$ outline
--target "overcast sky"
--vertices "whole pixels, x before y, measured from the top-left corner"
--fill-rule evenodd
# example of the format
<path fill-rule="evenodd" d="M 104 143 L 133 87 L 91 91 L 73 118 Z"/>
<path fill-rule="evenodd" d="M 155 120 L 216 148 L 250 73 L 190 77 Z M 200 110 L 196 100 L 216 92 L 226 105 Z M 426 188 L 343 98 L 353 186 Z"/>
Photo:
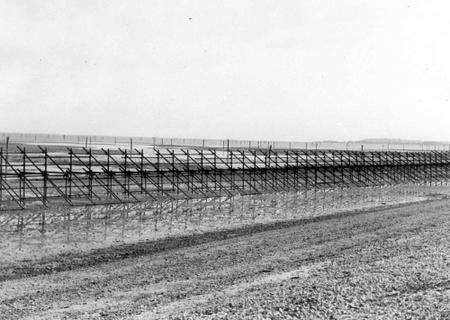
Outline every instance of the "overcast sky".
<path fill-rule="evenodd" d="M 373 137 L 450 140 L 450 1 L 446 0 L 351 0 L 231 1 L 221 0 L 177 1 L 11 0 L 0 0 L 0 131 L 82 134 L 291 140 L 356 139 Z"/>

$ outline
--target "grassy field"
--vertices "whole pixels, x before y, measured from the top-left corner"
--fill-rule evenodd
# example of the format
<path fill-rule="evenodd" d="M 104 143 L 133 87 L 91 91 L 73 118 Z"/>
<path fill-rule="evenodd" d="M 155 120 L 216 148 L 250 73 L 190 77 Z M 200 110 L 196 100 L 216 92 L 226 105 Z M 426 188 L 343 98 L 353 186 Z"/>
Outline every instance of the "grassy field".
<path fill-rule="evenodd" d="M 34 262 L 16 272 L 4 272 L 0 285 L 0 313 L 3 319 L 449 319 L 449 292 L 450 200 L 445 199 L 406 205 L 395 208 L 331 214 L 301 221 L 280 222 L 230 231 L 216 232 L 159 243 L 142 243 L 137 246 L 120 246 L 113 249 L 76 255 L 64 259 Z"/>

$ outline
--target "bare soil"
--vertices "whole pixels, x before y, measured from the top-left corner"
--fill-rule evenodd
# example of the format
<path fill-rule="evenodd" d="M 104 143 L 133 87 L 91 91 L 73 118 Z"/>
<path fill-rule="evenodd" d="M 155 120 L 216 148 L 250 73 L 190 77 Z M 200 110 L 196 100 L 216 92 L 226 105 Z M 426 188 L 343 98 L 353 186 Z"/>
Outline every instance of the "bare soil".
<path fill-rule="evenodd" d="M 48 260 L 50 256 L 56 256 L 58 260 L 91 251 L 99 252 L 110 251 L 110 247 L 125 246 L 127 252 L 133 251 L 133 247 L 137 248 L 136 244 L 154 242 L 160 246 L 161 240 L 166 238 L 187 237 L 200 234 L 219 232 L 263 224 L 273 224 L 281 221 L 302 220 L 356 210 L 366 210 L 450 195 L 450 187 L 445 185 L 428 186 L 398 185 L 385 188 L 354 188 L 338 190 L 322 190 L 318 192 L 309 192 L 307 196 L 303 193 L 287 192 L 239 197 L 228 199 L 166 203 L 162 211 L 154 204 L 145 204 L 141 207 L 137 206 L 110 207 L 96 206 L 65 208 L 52 208 L 42 211 L 21 211 L 0 213 L 0 275 L 7 265 L 15 266 L 36 261 Z M 19 228 L 20 220 L 26 221 L 25 227 Z M 99 256 L 101 262 L 103 257 Z"/>
<path fill-rule="evenodd" d="M 307 219 L 252 226 L 238 229 L 122 246 L 74 255 L 68 254 L 5 266 L 0 271 L 0 319 L 448 319 L 450 298 L 449 261 L 450 200 L 444 199 L 382 209 L 348 212 Z"/>

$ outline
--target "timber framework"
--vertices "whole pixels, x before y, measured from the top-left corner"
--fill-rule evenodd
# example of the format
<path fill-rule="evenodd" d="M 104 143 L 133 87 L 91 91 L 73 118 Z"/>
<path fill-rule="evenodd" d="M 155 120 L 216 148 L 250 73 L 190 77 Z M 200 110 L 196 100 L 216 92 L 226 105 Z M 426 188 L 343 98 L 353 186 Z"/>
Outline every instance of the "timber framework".
<path fill-rule="evenodd" d="M 231 197 L 239 195 L 247 195 L 310 190 L 393 185 L 403 183 L 423 184 L 445 182 L 449 180 L 450 151 L 405 152 L 391 151 L 372 151 L 253 149 L 163 148 L 156 148 L 143 150 L 70 148 L 51 152 L 44 148 L 28 150 L 19 146 L 15 152 L 0 150 L 0 210 L 43 208 L 55 206 L 71 206 L 150 202 L 170 200 Z"/>

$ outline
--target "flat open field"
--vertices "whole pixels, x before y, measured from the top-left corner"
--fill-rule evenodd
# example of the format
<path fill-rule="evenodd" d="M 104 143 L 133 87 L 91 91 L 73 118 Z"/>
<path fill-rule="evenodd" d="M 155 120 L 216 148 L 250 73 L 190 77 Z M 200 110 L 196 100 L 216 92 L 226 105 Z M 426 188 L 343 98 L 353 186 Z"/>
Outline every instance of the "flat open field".
<path fill-rule="evenodd" d="M 432 319 L 448 319 L 450 315 L 448 307 L 450 291 L 449 267 L 450 225 L 450 200 L 445 199 L 405 205 L 395 208 L 331 214 L 324 216 L 243 228 L 235 231 L 227 230 L 171 240 L 119 246 L 94 252 L 86 252 L 59 260 L 38 260 L 12 270 L 3 270 L 0 282 L 0 312 L 2 319 Z"/>
<path fill-rule="evenodd" d="M 142 209 L 126 205 L 114 207 L 96 206 L 65 208 L 54 208 L 43 211 L 26 211 L 0 212 L 0 271 L 28 262 L 49 258 L 60 259 L 61 254 L 83 253 L 92 250 L 99 250 L 119 245 L 133 245 L 144 242 L 159 240 L 169 237 L 173 238 L 234 229 L 261 224 L 270 224 L 276 222 L 315 218 L 337 213 L 393 206 L 410 202 L 426 201 L 428 199 L 450 195 L 450 187 L 446 185 L 419 186 L 415 185 L 399 185 L 386 187 L 353 188 L 302 193 L 291 192 L 235 197 L 231 199 L 213 199 L 172 202 L 164 203 L 160 208 L 158 204 L 144 204 Z M 16 223 L 21 220 L 26 221 L 25 227 L 19 229 Z M 45 225 L 41 225 L 42 215 L 46 221 Z"/>

